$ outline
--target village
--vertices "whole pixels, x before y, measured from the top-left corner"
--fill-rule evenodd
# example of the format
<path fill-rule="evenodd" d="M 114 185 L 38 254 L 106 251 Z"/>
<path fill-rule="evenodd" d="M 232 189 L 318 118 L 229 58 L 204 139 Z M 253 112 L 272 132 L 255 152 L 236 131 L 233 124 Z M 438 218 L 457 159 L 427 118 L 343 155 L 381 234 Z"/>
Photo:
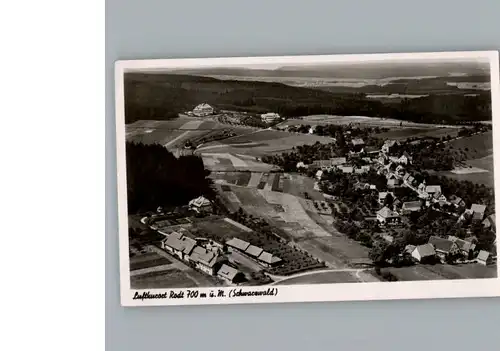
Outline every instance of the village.
<path fill-rule="evenodd" d="M 475 250 L 478 238 L 472 235 L 471 227 L 480 223 L 483 228 L 496 232 L 495 212 L 485 215 L 487 208 L 484 204 L 472 203 L 468 209 L 462 198 L 453 194 L 444 195 L 440 184 L 426 184 L 425 180 L 419 182 L 405 168 L 412 163 L 412 156 L 405 151 L 398 154 L 395 150 L 399 143 L 395 140 L 387 140 L 379 151 L 367 153 L 363 150 L 364 142 L 360 139 L 352 139 L 352 146 L 358 149 L 358 154 L 363 155 L 362 160 L 368 164 L 357 167 L 348 162 L 346 157 L 338 157 L 327 160 L 315 160 L 309 166 L 302 162 L 297 163 L 297 169 L 317 169 L 315 176 L 317 180 L 315 189 L 320 190 L 328 187 L 328 182 L 323 176 L 329 172 L 336 171 L 348 175 L 364 174 L 372 170 L 386 178 L 386 189 L 378 189 L 375 184 L 358 182 L 354 185 L 357 189 L 377 192 L 380 209 L 375 212 L 376 216 L 364 218 L 368 221 L 372 220 L 377 222 L 380 228 L 398 227 L 413 213 L 418 212 L 425 208 L 431 208 L 436 211 L 444 212 L 451 216 L 456 217 L 456 222 L 465 229 L 466 237 L 460 238 L 451 235 L 446 238 L 431 235 L 427 243 L 420 245 L 406 245 L 401 255 L 408 254 L 417 262 L 425 263 L 437 260 L 443 263 L 461 262 L 459 263 L 474 262 L 486 265 L 496 262 L 496 239 L 493 244 L 491 252 L 486 250 Z M 412 201 L 400 201 L 394 191 L 401 188 L 408 188 L 414 193 Z M 380 238 L 391 244 L 394 240 L 392 235 L 382 234 Z"/>

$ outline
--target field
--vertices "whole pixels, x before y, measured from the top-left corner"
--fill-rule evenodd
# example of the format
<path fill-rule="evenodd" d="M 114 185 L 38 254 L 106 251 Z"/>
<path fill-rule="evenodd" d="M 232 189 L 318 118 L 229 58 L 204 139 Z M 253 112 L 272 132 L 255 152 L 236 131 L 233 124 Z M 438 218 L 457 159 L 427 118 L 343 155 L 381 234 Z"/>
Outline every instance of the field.
<path fill-rule="evenodd" d="M 152 252 L 137 256 L 130 257 L 130 271 L 141 270 L 147 268 L 151 268 L 163 265 L 171 264 L 172 262 L 166 258 L 159 255 L 153 252 Z"/>
<path fill-rule="evenodd" d="M 248 172 L 268 172 L 278 170 L 279 167 L 261 162 L 254 158 L 243 155 L 224 153 L 203 153 L 199 155 L 202 157 L 205 168 L 213 172 L 233 172 L 237 171 Z"/>
<path fill-rule="evenodd" d="M 475 135 L 468 137 L 460 138 L 452 141 L 447 145 L 452 147 L 455 149 L 461 149 L 466 152 L 468 159 L 478 159 L 487 156 L 491 155 L 493 152 L 493 138 L 492 131 L 484 133 Z"/>
<path fill-rule="evenodd" d="M 282 128 L 293 125 L 321 125 L 330 124 L 349 125 L 347 124 L 358 125 L 361 127 L 399 127 L 401 123 L 406 128 L 427 128 L 434 129 L 442 127 L 453 128 L 458 128 L 454 126 L 418 123 L 410 122 L 387 118 L 383 118 L 360 116 L 345 116 L 323 115 L 312 115 L 299 118 L 289 119 L 279 124 L 278 127 Z"/>
<path fill-rule="evenodd" d="M 304 189 L 299 181 L 296 185 L 296 195 L 270 191 L 231 186 L 227 186 L 221 194 L 234 209 L 241 207 L 247 212 L 258 217 L 266 218 L 269 222 L 288 233 L 297 248 L 306 251 L 332 267 L 344 267 L 351 263 L 371 263 L 368 257 L 369 249 L 341 234 L 333 226 L 333 218 L 328 215 L 321 215 L 312 211 L 306 211 L 308 201 L 297 196 L 301 192 L 308 189 Z M 305 180 L 314 180 L 295 175 L 292 175 L 294 179 Z M 292 189 L 294 183 L 290 182 L 288 189 L 285 185 L 285 191 Z"/>
<path fill-rule="evenodd" d="M 270 130 L 261 130 L 258 131 L 212 143 L 205 144 L 196 151 L 199 153 L 213 152 L 220 153 L 230 153 L 237 154 L 242 153 L 249 156 L 261 156 L 279 153 L 291 150 L 293 147 L 306 144 L 311 145 L 317 142 L 326 144 L 333 142 L 332 138 L 306 134 L 291 133 L 282 131 Z"/>
<path fill-rule="evenodd" d="M 291 278 L 277 283 L 274 285 L 296 285 L 319 284 L 344 283 L 355 283 L 363 281 L 358 277 L 357 277 L 355 272 L 337 272 L 333 271 L 331 272 L 320 272 L 312 274 L 303 275 L 296 277 Z"/>
<path fill-rule="evenodd" d="M 229 130 L 237 135 L 253 132 L 252 129 L 246 127 L 228 126 L 209 119 L 205 119 L 183 116 L 181 116 L 175 119 L 163 121 L 142 120 L 126 125 L 126 137 L 128 141 L 141 142 L 147 144 L 151 144 L 156 143 L 161 144 L 170 149 L 182 147 L 187 140 L 195 141 L 215 133 L 216 131 Z"/>
<path fill-rule="evenodd" d="M 386 132 L 374 135 L 375 137 L 385 139 L 403 140 L 412 137 L 432 137 L 439 138 L 450 135 L 452 137 L 456 137 L 458 134 L 458 128 L 435 127 L 437 128 L 423 128 L 411 127 L 407 128 L 403 127 L 397 127 L 395 126 L 391 128 L 391 130 Z"/>
<path fill-rule="evenodd" d="M 494 172 L 493 149 L 492 131 L 485 133 L 471 136 L 471 137 L 460 138 L 449 142 L 448 146 L 452 146 L 455 151 L 461 149 L 468 159 L 465 162 L 466 166 L 469 166 L 473 168 L 462 168 L 451 171 L 443 171 L 439 172 L 429 171 L 431 173 L 442 175 L 459 180 L 467 180 L 479 184 L 484 184 L 491 187 L 494 187 Z"/>
<path fill-rule="evenodd" d="M 144 289 L 167 288 L 182 288 L 197 287 L 196 282 L 189 277 L 186 273 L 178 269 L 168 269 L 168 270 L 152 272 L 147 274 L 131 276 L 131 288 L 136 289 Z"/>
<path fill-rule="evenodd" d="M 417 265 L 409 267 L 395 268 L 385 268 L 381 271 L 387 271 L 393 274 L 401 281 L 433 280 L 454 279 L 490 278 L 497 277 L 497 270 L 496 266 L 483 266 L 479 264 L 449 265 L 438 264 L 436 265 Z"/>

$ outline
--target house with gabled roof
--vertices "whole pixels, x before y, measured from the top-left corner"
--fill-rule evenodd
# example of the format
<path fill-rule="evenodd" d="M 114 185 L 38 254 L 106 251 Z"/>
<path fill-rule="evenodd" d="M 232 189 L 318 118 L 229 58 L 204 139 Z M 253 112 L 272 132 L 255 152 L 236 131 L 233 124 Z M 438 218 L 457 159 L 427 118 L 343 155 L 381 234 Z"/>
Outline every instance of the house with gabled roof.
<path fill-rule="evenodd" d="M 398 161 L 398 163 L 405 164 L 412 163 L 412 156 L 405 151 L 399 158 Z"/>
<path fill-rule="evenodd" d="M 161 241 L 161 247 L 166 251 L 182 260 L 188 260 L 188 256 L 190 255 L 197 243 L 196 240 L 186 236 L 181 233 L 177 232 L 173 232 Z"/>
<path fill-rule="evenodd" d="M 428 261 L 432 259 L 436 256 L 436 253 L 434 248 L 433 245 L 428 243 L 429 244 L 425 244 L 421 245 L 415 247 L 411 253 L 411 256 L 417 261 L 422 263 Z"/>
<path fill-rule="evenodd" d="M 463 255 L 467 258 L 469 257 L 474 250 L 476 246 L 476 244 L 470 241 L 467 241 L 454 236 L 448 236 L 448 240 L 453 242 L 457 244 L 458 248 Z"/>
<path fill-rule="evenodd" d="M 194 199 L 190 201 L 188 205 L 190 209 L 198 213 L 211 213 L 213 209 L 212 210 L 212 205 L 210 201 L 206 198 L 203 196 L 198 196 L 200 197 Z"/>
<path fill-rule="evenodd" d="M 222 266 L 218 269 L 217 274 L 217 276 L 221 278 L 230 284 L 232 284 L 242 282 L 245 280 L 244 274 L 236 269 L 226 264 L 222 264 Z"/>
<path fill-rule="evenodd" d="M 435 236 L 431 236 L 428 243 L 433 245 L 435 251 L 439 258 L 440 257 L 443 261 L 449 255 L 453 255 L 458 253 L 460 251 L 458 245 L 454 242 L 450 240 L 442 238 Z"/>
<path fill-rule="evenodd" d="M 398 213 L 390 209 L 390 208 L 386 206 L 376 212 L 377 221 L 378 219 L 379 223 L 383 225 L 388 224 L 396 224 L 400 222 L 400 217 Z"/>
<path fill-rule="evenodd" d="M 449 198 L 449 202 L 454 205 L 454 206 L 458 208 L 467 206 L 462 198 L 455 195 L 451 195 Z"/>
<path fill-rule="evenodd" d="M 473 221 L 482 221 L 484 217 L 484 213 L 486 209 L 486 206 L 481 204 L 472 204 L 470 209 L 472 212 L 473 213 L 472 218 Z"/>
<path fill-rule="evenodd" d="M 195 246 L 192 252 L 189 256 L 189 262 L 195 263 L 196 268 L 202 271 L 207 274 L 211 275 L 215 275 L 217 267 L 216 264 L 223 261 L 223 257 L 219 256 L 216 252 L 212 251 L 200 246 Z"/>

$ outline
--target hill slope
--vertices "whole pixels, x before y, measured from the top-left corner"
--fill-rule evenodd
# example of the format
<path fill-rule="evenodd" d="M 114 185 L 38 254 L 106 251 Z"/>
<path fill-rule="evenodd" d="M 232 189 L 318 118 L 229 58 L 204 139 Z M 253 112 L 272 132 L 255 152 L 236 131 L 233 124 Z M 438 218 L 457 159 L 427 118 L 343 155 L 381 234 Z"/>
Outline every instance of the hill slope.
<path fill-rule="evenodd" d="M 315 89 L 291 86 L 279 83 L 253 81 L 219 80 L 214 78 L 186 75 L 155 73 L 126 73 L 125 78 L 126 123 L 131 123 L 137 120 L 146 119 L 164 120 L 174 118 L 181 112 L 191 109 L 199 103 L 205 102 L 221 109 L 241 110 L 258 113 L 273 111 L 287 117 L 294 117 L 315 114 L 350 115 L 361 115 L 375 117 L 387 117 L 418 122 L 435 123 L 455 123 L 465 120 L 491 120 L 491 105 L 488 97 L 467 97 L 451 95 L 433 95 L 417 99 L 405 100 L 396 104 L 370 100 L 356 94 L 335 94 L 331 92 Z"/>

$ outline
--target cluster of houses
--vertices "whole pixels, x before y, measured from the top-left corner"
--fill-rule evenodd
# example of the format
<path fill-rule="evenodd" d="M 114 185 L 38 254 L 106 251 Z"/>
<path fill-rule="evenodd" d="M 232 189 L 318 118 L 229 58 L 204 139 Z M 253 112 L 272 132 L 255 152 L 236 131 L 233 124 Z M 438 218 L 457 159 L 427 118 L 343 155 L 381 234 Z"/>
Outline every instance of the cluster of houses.
<path fill-rule="evenodd" d="M 428 243 L 419 246 L 407 245 L 404 252 L 410 254 L 417 262 L 424 263 L 438 259 L 444 263 L 449 256 L 456 257 L 461 256 L 464 261 L 473 261 L 485 265 L 493 264 L 496 260 L 496 253 L 492 253 L 482 250 L 475 252 L 477 240 L 475 237 L 470 237 L 465 239 L 461 239 L 454 236 L 448 236 L 448 238 L 443 238 L 435 236 L 430 236 Z"/>
<path fill-rule="evenodd" d="M 222 251 L 222 245 L 212 241 L 195 239 L 180 232 L 172 232 L 161 241 L 161 248 L 184 262 L 192 264 L 195 268 L 211 276 L 217 276 L 230 283 L 238 283 L 244 281 L 244 274 L 228 264 L 228 260 Z"/>

